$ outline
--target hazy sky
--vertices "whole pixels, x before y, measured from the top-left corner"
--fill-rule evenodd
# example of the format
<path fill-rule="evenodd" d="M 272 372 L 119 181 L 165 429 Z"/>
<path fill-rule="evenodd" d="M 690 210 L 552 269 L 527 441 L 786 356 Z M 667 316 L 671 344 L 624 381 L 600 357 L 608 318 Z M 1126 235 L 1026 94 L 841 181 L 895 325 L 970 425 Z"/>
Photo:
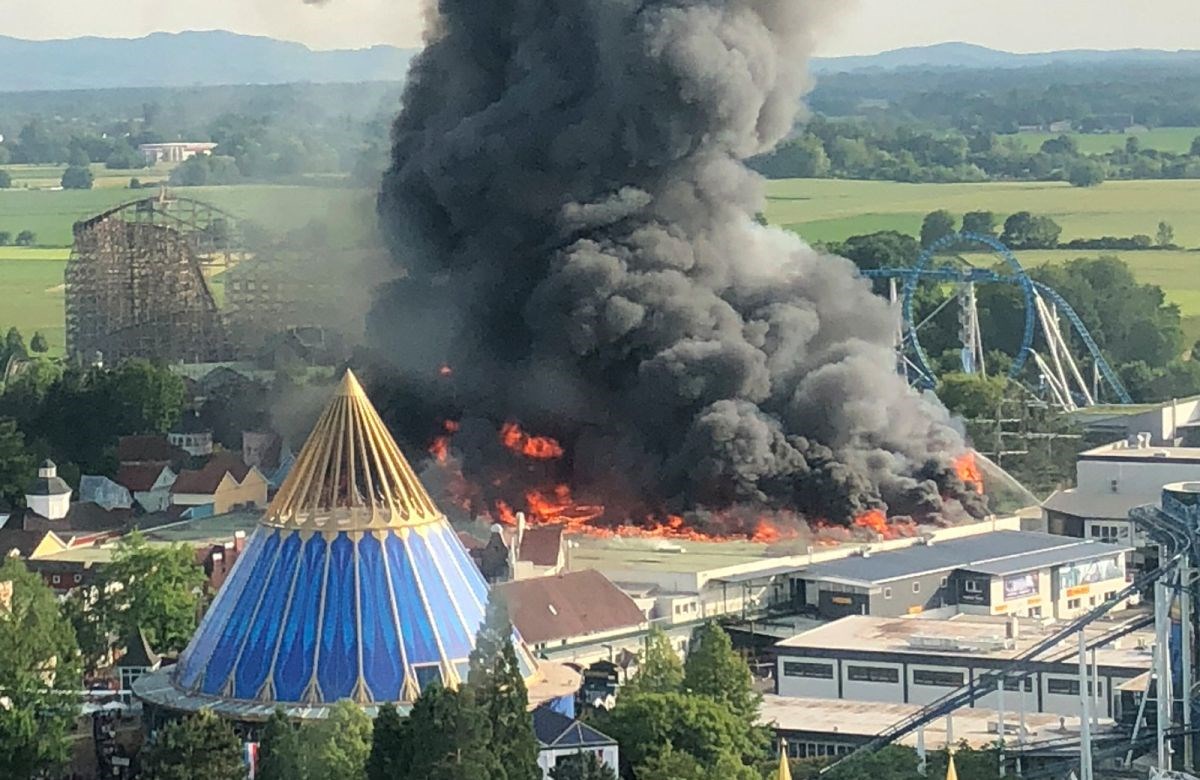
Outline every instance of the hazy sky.
<path fill-rule="evenodd" d="M 1006 50 L 1033 51 L 1068 48 L 1127 48 L 1200 49 L 1200 2 L 1196 0 L 876 0 L 847 0 L 847 10 L 822 47 L 823 56 L 868 53 L 899 47 L 961 39 Z M 225 29 L 301 41 L 315 48 L 360 47 L 382 42 L 412 47 L 420 42 L 422 0 L 332 0 L 324 7 L 305 6 L 298 0 L 0 0 L 0 34 L 32 38 L 55 38 L 88 35 L 131 37 L 158 30 Z"/>

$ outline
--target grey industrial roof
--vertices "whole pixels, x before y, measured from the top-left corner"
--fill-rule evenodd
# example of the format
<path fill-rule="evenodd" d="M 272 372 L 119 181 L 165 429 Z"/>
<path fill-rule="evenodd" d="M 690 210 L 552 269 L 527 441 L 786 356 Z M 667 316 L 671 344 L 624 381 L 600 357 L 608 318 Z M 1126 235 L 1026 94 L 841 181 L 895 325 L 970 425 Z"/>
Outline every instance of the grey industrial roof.
<path fill-rule="evenodd" d="M 997 531 L 991 533 L 940 542 L 930 545 L 918 545 L 897 551 L 873 554 L 868 557 L 855 556 L 806 568 L 801 575 L 806 579 L 817 580 L 832 579 L 870 584 L 961 568 L 976 570 L 978 564 L 1087 544 L 1079 539 L 1042 533 L 1013 531 Z"/>
<path fill-rule="evenodd" d="M 1088 540 L 1071 546 L 978 563 L 960 567 L 970 571 L 997 576 L 1002 576 L 1065 564 L 1073 562 L 1114 555 L 1130 551 L 1132 547 Z"/>
<path fill-rule="evenodd" d="M 1054 492 L 1042 503 L 1043 509 L 1076 517 L 1109 520 L 1128 520 L 1131 509 L 1148 504 L 1158 504 L 1162 490 L 1156 490 L 1151 493 L 1143 494 L 1100 492 L 1082 492 L 1077 487 Z"/>

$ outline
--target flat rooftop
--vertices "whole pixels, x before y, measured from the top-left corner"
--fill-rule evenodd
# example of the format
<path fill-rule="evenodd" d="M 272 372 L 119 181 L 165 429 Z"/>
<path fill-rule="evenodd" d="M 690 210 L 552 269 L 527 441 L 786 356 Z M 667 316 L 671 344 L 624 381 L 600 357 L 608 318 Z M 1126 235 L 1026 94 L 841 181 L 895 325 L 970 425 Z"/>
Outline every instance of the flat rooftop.
<path fill-rule="evenodd" d="M 184 543 L 197 548 L 222 544 L 232 541 L 236 532 L 242 531 L 249 535 L 257 526 L 262 516 L 261 512 L 236 512 L 228 514 L 182 521 L 146 530 L 141 532 L 149 545 L 165 545 Z M 69 549 L 43 557 L 38 560 L 84 563 L 106 563 L 111 561 L 118 540 L 114 539 L 99 546 L 87 546 Z"/>
<path fill-rule="evenodd" d="M 1085 451 L 1078 456 L 1078 461 L 1102 461 L 1111 460 L 1144 463 L 1163 462 L 1200 464 L 1200 447 L 1139 446 L 1122 440 Z"/>
<path fill-rule="evenodd" d="M 760 723 L 785 731 L 833 734 L 869 738 L 922 710 L 920 705 L 775 696 L 767 694 L 763 698 L 760 713 Z M 953 738 L 955 743 L 965 739 L 972 748 L 988 747 L 998 740 L 996 730 L 999 717 L 997 711 L 979 708 L 965 708 L 954 711 L 952 718 Z M 1062 717 L 1056 714 L 1025 713 L 1026 742 L 1044 741 L 1079 735 L 1079 719 L 1075 717 Z M 945 718 L 939 718 L 926 726 L 923 732 L 927 750 L 938 750 L 947 746 L 947 723 Z M 1015 730 L 1019 716 L 1015 711 L 1006 712 L 1006 743 L 1016 745 L 1019 739 Z M 918 743 L 915 731 L 899 740 L 899 744 L 914 746 Z M 1111 727 L 1112 721 L 1101 720 L 1101 730 Z"/>
<path fill-rule="evenodd" d="M 974 536 L 913 546 L 902 550 L 872 554 L 867 557 L 859 555 L 805 567 L 802 576 L 810 580 L 834 580 L 868 587 L 878 583 L 956 569 L 1006 574 L 1032 570 L 1057 564 L 1115 554 L 1125 549 L 1110 544 L 1045 533 L 1002 530 Z"/>
<path fill-rule="evenodd" d="M 947 618 L 892 618 L 868 616 L 848 616 L 776 643 L 777 650 L 804 650 L 868 652 L 940 657 L 955 656 L 1004 660 L 1015 658 L 1062 627 L 1056 623 L 1042 625 L 1031 619 L 1019 621 L 1019 637 L 1008 647 L 1002 647 L 1006 633 L 1006 619 L 1000 616 L 983 616 L 960 614 Z M 1136 631 L 1096 651 L 1098 665 L 1141 671 L 1150 668 L 1153 631 Z M 1085 629 L 1089 642 L 1143 613 L 1125 613 L 1112 620 L 1096 620 Z M 1050 661 L 1074 654 L 1078 640 L 1073 636 L 1041 654 L 1037 661 Z M 911 640 L 918 637 L 926 640 L 934 638 L 959 641 L 973 649 L 949 650 L 943 647 L 914 647 Z"/>

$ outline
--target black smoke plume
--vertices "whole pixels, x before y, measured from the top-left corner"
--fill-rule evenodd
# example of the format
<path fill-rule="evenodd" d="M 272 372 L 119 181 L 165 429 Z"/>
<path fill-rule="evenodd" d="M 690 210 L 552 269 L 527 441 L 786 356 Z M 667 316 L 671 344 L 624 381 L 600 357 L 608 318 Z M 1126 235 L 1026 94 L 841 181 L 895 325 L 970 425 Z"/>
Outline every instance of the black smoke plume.
<path fill-rule="evenodd" d="M 839 3 L 826 0 L 440 0 L 427 47 L 412 68 L 379 201 L 381 220 L 405 276 L 382 293 L 369 324 L 375 341 L 407 383 L 391 414 L 392 421 L 431 426 L 437 417 L 520 421 L 527 429 L 558 437 L 568 448 L 569 480 L 583 498 L 672 511 L 751 504 L 842 522 L 868 508 L 936 516 L 945 496 L 971 497 L 949 466 L 965 445 L 941 407 L 911 392 L 896 373 L 892 345 L 896 316 L 842 258 L 817 253 L 791 234 L 756 224 L 764 185 L 741 161 L 773 147 L 793 126 L 807 82 L 805 64 L 822 23 Z M 428 438 L 429 429 L 408 428 L 414 439 Z"/>

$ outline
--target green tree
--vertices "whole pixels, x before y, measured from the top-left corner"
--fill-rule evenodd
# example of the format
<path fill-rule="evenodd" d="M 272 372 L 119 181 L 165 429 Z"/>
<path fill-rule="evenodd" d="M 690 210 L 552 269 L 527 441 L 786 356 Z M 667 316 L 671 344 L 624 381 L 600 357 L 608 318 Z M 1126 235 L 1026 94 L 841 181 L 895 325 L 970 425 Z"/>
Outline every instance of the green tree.
<path fill-rule="evenodd" d="M 120 418 L 118 429 L 125 433 L 166 433 L 179 419 L 186 395 L 186 390 L 183 380 L 168 368 L 145 360 L 137 359 L 124 362 L 113 371 L 105 375 L 106 391 Z"/>
<path fill-rule="evenodd" d="M 617 776 L 613 769 L 609 767 L 594 753 L 580 753 L 559 758 L 550 772 L 550 780 L 617 780 Z"/>
<path fill-rule="evenodd" d="M 713 777 L 711 771 L 688 753 L 676 751 L 668 744 L 661 752 L 648 756 L 645 761 L 637 766 L 634 771 L 637 780 L 709 780 Z"/>
<path fill-rule="evenodd" d="M 982 235 L 995 237 L 998 220 L 996 213 L 989 211 L 972 211 L 964 214 L 962 220 L 962 231 Z"/>
<path fill-rule="evenodd" d="M 0 231 L 0 246 L 9 246 L 12 242 L 12 233 L 9 231 Z"/>
<path fill-rule="evenodd" d="M 15 239 L 14 244 L 18 246 L 33 246 L 36 242 L 36 235 L 32 230 L 25 229 L 18 233 Z"/>
<path fill-rule="evenodd" d="M 449 690 L 436 683 L 426 687 L 415 702 L 409 717 L 404 748 L 399 754 L 402 762 L 408 760 L 397 780 L 458 780 L 463 777 L 492 778 L 503 776 L 503 770 L 489 742 L 489 730 L 486 715 L 474 700 L 470 686 L 464 686 L 458 690 Z"/>
<path fill-rule="evenodd" d="M 1174 240 L 1175 236 L 1173 227 L 1165 221 L 1160 221 L 1157 228 L 1156 242 L 1159 247 L 1166 248 L 1174 247 Z"/>
<path fill-rule="evenodd" d="M 26 449 L 24 436 L 14 420 L 7 418 L 0 418 L 0 498 L 12 505 L 21 505 L 26 490 L 36 475 L 34 455 Z"/>
<path fill-rule="evenodd" d="M 209 710 L 202 710 L 198 713 L 166 725 L 148 747 L 144 749 L 141 777 L 147 780 L 244 780 L 246 772 L 243 760 L 241 743 L 230 724 Z"/>
<path fill-rule="evenodd" d="M 312 744 L 309 765 L 309 777 L 313 780 L 360 780 L 364 775 L 367 760 L 371 750 L 372 720 L 353 702 L 344 700 L 336 703 L 325 718 L 312 727 Z"/>
<path fill-rule="evenodd" d="M 37 574 L 31 572 L 16 558 L 6 558 L 0 564 L 0 582 L 12 582 L 11 605 L 0 618 L 0 686 L 6 701 L 0 708 L 0 777 L 24 780 L 42 776 L 62 765 L 70 757 L 70 735 L 77 713 L 76 693 L 83 684 L 77 663 L 77 644 L 69 622 L 61 615 L 56 597 Z"/>
<path fill-rule="evenodd" d="M 96 608 L 97 593 L 94 589 L 78 588 L 71 591 L 62 604 L 62 612 L 71 625 L 76 637 L 84 672 L 92 673 L 108 665 L 112 646 L 112 638 L 102 612 Z"/>
<path fill-rule="evenodd" d="M 1052 155 L 1078 155 L 1078 147 L 1076 142 L 1072 137 L 1065 135 L 1059 135 L 1058 137 L 1046 140 L 1042 145 L 1040 150 L 1043 154 Z"/>
<path fill-rule="evenodd" d="M 83 146 L 77 143 L 73 142 L 70 148 L 67 162 L 69 166 L 82 167 L 90 166 L 91 160 L 87 152 Z"/>
<path fill-rule="evenodd" d="M 166 546 L 150 546 L 139 532 L 133 532 L 119 541 L 114 552 L 112 562 L 105 570 L 98 587 L 100 596 L 99 606 L 109 623 L 111 634 L 123 639 L 134 635 L 138 629 L 144 631 L 152 647 L 161 652 L 175 652 L 183 649 L 194 632 L 204 579 L 204 572 L 197 563 L 193 549 L 185 544 Z"/>
<path fill-rule="evenodd" d="M 4 342 L 4 354 L 7 359 L 14 359 L 22 360 L 28 357 L 28 353 L 23 336 L 16 327 L 11 327 L 6 334 Z"/>
<path fill-rule="evenodd" d="M 92 189 L 94 182 L 94 176 L 89 166 L 71 165 L 65 169 L 61 179 L 61 185 L 64 190 L 87 190 Z"/>
<path fill-rule="evenodd" d="M 861 269 L 865 270 L 889 267 L 903 267 L 915 265 L 921 250 L 920 244 L 911 236 L 895 231 L 879 231 L 871 234 L 851 236 L 843 243 L 829 247 L 834 253 L 850 259 Z"/>
<path fill-rule="evenodd" d="M 620 695 L 612 711 L 597 714 L 595 721 L 596 728 L 616 740 L 621 746 L 622 763 L 632 767 L 639 766 L 669 747 L 689 755 L 706 768 L 712 768 L 723 762 L 738 764 L 755 761 L 765 757 L 765 745 L 752 721 L 744 721 L 723 704 L 707 696 L 684 693 L 638 693 Z"/>
<path fill-rule="evenodd" d="M 110 170 L 137 169 L 145 167 L 145 160 L 141 153 L 132 147 L 128 142 L 119 141 L 105 161 L 105 167 Z"/>
<path fill-rule="evenodd" d="M 540 780 L 541 771 L 537 763 L 538 745 L 533 732 L 532 719 L 528 711 L 528 696 L 511 638 L 513 630 L 502 601 L 494 591 L 489 601 L 484 623 L 476 639 L 476 645 L 470 657 L 467 689 L 463 691 L 462 697 L 468 700 L 473 697 L 491 730 L 489 740 L 498 763 L 504 768 L 507 780 Z"/>
<path fill-rule="evenodd" d="M 264 726 L 260 738 L 256 780 L 309 780 L 307 756 L 308 743 L 304 738 L 301 727 L 291 722 L 281 708 L 276 708 Z"/>
<path fill-rule="evenodd" d="M 49 346 L 45 336 L 43 335 L 41 331 L 35 331 L 31 339 L 29 346 L 30 350 L 34 353 L 43 354 L 49 350 Z"/>
<path fill-rule="evenodd" d="M 1101 185 L 1106 179 L 1106 173 L 1102 164 L 1093 160 L 1078 160 L 1069 167 L 1067 179 L 1072 186 L 1079 187 L 1091 187 Z"/>
<path fill-rule="evenodd" d="M 940 379 L 937 394 L 942 403 L 952 412 L 968 419 L 995 416 L 1005 395 L 1008 384 L 1007 380 L 1001 376 L 986 377 L 981 375 L 957 372 L 943 375 Z"/>
<path fill-rule="evenodd" d="M 706 696 L 727 706 L 734 715 L 743 722 L 749 724 L 756 723 L 762 696 L 754 690 L 752 676 L 745 660 L 734 651 L 730 637 L 715 621 L 709 621 L 700 627 L 692 641 L 685 664 L 684 690 Z"/>
<path fill-rule="evenodd" d="M 679 692 L 683 686 L 684 676 L 683 663 L 672 645 L 669 637 L 661 627 L 655 625 L 646 636 L 643 648 L 638 657 L 638 674 L 622 688 L 622 695 L 632 692 L 653 693 Z"/>
<path fill-rule="evenodd" d="M 1200 157 L 1200 136 L 1193 139 L 1190 149 L 1190 155 L 1196 157 Z"/>
<path fill-rule="evenodd" d="M 4 189 L 11 188 L 12 184 L 12 180 L 11 176 L 7 171 L 0 169 L 0 189 Z"/>
<path fill-rule="evenodd" d="M 939 210 L 927 214 L 923 221 L 920 233 L 920 242 L 922 247 L 927 248 L 940 239 L 957 231 L 955 216 L 945 210 Z"/>
<path fill-rule="evenodd" d="M 1047 217 L 1036 217 L 1026 210 L 1012 215 L 1004 222 L 1004 231 L 1001 237 L 1001 242 L 1014 249 L 1040 249 L 1055 248 L 1062 229 L 1055 221 Z"/>
<path fill-rule="evenodd" d="M 411 746 L 407 739 L 407 723 L 402 719 L 394 706 L 390 703 L 383 705 L 380 709 L 373 726 L 371 750 L 365 766 L 367 780 L 394 780 L 405 776 L 406 768 L 411 764 L 412 756 L 406 752 Z M 287 780 L 284 775 L 280 775 L 281 780 Z M 274 780 L 264 776 L 263 780 Z"/>

